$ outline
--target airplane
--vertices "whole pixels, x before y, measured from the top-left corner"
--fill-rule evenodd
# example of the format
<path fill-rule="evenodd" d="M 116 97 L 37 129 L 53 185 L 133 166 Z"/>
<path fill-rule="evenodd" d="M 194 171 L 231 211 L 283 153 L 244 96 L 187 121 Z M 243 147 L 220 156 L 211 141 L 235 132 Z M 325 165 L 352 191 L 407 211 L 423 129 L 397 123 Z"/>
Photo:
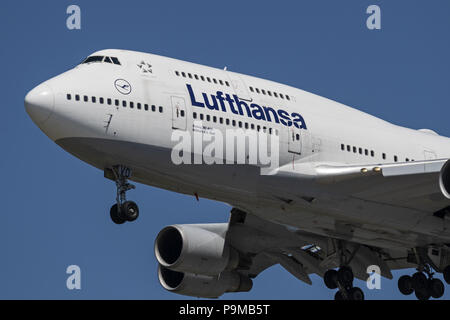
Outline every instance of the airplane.
<path fill-rule="evenodd" d="M 400 276 L 397 287 L 404 296 L 414 294 L 420 300 L 443 297 L 445 283 L 433 275 L 441 272 L 446 283 L 450 285 L 450 140 L 429 129 L 414 130 L 395 125 L 345 105 L 287 85 L 255 77 L 152 54 L 109 48 L 93 53 L 77 66 L 38 85 L 26 95 L 24 103 L 29 117 L 49 138 L 66 151 L 83 161 L 103 171 L 104 177 L 116 183 L 116 199 L 110 210 L 110 218 L 117 224 L 134 221 L 140 214 L 138 205 L 127 198 L 127 192 L 135 188 L 132 181 L 180 193 L 227 203 L 232 207 L 229 220 L 223 223 L 205 224 L 178 224 L 164 227 L 157 236 L 154 247 L 160 284 L 170 292 L 194 297 L 217 298 L 227 292 L 246 292 L 251 290 L 254 279 L 265 269 L 278 264 L 299 280 L 312 285 L 311 273 L 322 277 L 327 288 L 335 291 L 335 300 L 364 300 L 364 291 L 353 284 L 355 279 L 367 280 L 369 269 L 388 279 L 393 279 L 392 270 L 415 268 L 415 274 Z M 230 132 L 235 133 L 234 138 L 256 136 L 265 143 L 230 147 L 231 156 L 219 152 Z M 202 157 L 213 139 L 217 150 L 210 153 L 212 160 Z M 262 149 L 268 138 L 267 153 L 273 161 L 264 163 Z"/>

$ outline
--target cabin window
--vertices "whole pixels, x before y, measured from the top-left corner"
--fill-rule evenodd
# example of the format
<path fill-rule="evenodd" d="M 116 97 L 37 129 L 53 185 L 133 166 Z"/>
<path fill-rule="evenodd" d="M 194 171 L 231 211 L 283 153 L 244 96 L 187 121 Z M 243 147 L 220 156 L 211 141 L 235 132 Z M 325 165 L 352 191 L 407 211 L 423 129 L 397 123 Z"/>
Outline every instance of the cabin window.
<path fill-rule="evenodd" d="M 67 94 L 66 98 L 67 96 L 67 100 L 71 100 L 71 94 Z"/>

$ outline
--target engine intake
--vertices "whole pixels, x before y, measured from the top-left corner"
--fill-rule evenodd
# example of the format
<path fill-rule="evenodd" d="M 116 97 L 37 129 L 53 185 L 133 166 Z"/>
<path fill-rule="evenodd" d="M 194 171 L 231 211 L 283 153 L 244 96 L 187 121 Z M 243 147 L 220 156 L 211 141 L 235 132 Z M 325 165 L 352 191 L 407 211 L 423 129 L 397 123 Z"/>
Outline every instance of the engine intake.
<path fill-rule="evenodd" d="M 231 270 L 237 267 L 239 260 L 239 256 L 237 252 L 228 245 L 225 244 L 225 235 L 229 224 L 225 224 L 179 225 L 174 225 L 166 227 L 159 232 L 155 242 L 155 254 L 158 261 L 162 266 L 171 270 L 188 273 L 216 276 L 225 270 Z"/>
<path fill-rule="evenodd" d="M 443 195 L 448 199 L 450 199 L 450 160 L 448 160 L 443 166 L 441 169 L 439 176 L 439 183 L 440 189 Z"/>

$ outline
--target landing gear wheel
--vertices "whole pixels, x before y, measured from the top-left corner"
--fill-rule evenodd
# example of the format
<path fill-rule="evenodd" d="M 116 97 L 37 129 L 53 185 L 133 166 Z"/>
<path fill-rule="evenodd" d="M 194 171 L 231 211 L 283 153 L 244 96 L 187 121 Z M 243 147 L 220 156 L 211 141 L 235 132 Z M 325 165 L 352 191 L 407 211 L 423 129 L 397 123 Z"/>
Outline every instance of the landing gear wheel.
<path fill-rule="evenodd" d="M 118 208 L 117 204 L 115 204 L 111 207 L 110 212 L 110 216 L 112 220 L 115 224 L 123 224 L 126 220 L 120 216 L 118 209 Z"/>
<path fill-rule="evenodd" d="M 415 289 L 415 294 L 418 300 L 423 300 L 421 301 L 429 300 L 430 296 L 431 296 L 429 291 L 428 288 L 421 288 L 419 289 Z"/>
<path fill-rule="evenodd" d="M 420 272 L 415 272 L 412 277 L 412 281 L 413 287 L 415 291 L 419 290 L 420 291 L 427 291 L 428 284 L 428 280 L 424 273 Z"/>
<path fill-rule="evenodd" d="M 443 272 L 444 279 L 448 285 L 449 284 L 450 284 L 450 265 L 446 267 Z"/>
<path fill-rule="evenodd" d="M 340 290 L 336 292 L 335 295 L 334 299 L 337 301 L 346 300 L 346 298 L 344 294 L 343 295 L 342 290 L 341 292 Z"/>
<path fill-rule="evenodd" d="M 404 295 L 409 295 L 413 293 L 414 291 L 413 285 L 413 281 L 411 277 L 407 275 L 403 275 L 405 276 L 401 276 L 398 281 L 398 287 L 400 292 Z"/>
<path fill-rule="evenodd" d="M 343 266 L 337 271 L 338 280 L 342 286 L 347 287 L 352 287 L 354 276 L 351 268 L 347 266 Z"/>
<path fill-rule="evenodd" d="M 433 298 L 437 299 L 443 296 L 445 290 L 444 285 L 442 281 L 438 279 L 429 279 L 428 282 L 428 289 L 429 293 Z"/>
<path fill-rule="evenodd" d="M 128 221 L 130 222 L 135 220 L 138 218 L 139 214 L 139 209 L 136 203 L 132 201 L 127 201 L 122 204 L 122 206 L 121 215 Z"/>
<path fill-rule="evenodd" d="M 332 289 L 336 289 L 338 286 L 337 282 L 338 280 L 338 273 L 336 270 L 330 269 L 331 270 L 327 270 L 324 275 L 324 281 L 327 288 Z"/>
<path fill-rule="evenodd" d="M 360 300 L 364 300 L 364 295 L 363 291 L 359 288 L 358 287 L 354 287 L 350 289 L 348 293 L 350 301 L 351 300 L 360 301 Z"/>

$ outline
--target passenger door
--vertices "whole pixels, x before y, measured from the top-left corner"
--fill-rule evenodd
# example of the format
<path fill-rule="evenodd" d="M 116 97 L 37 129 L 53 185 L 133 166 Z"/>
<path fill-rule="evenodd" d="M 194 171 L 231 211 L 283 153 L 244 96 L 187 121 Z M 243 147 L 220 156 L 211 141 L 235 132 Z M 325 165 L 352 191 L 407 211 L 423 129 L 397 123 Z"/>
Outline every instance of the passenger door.
<path fill-rule="evenodd" d="M 98 102 L 104 106 L 106 112 L 104 116 L 103 127 L 107 136 L 112 136 L 117 137 L 119 134 L 119 115 L 120 105 L 121 101 L 119 99 L 119 105 L 115 104 L 116 99 L 106 98 L 100 97 Z"/>
<path fill-rule="evenodd" d="M 297 154 L 301 154 L 302 143 L 301 134 L 301 130 L 295 127 L 289 127 L 288 130 L 288 152 Z"/>
<path fill-rule="evenodd" d="M 184 98 L 175 96 L 171 96 L 172 112 L 172 129 L 186 130 L 187 126 L 186 106 Z"/>
<path fill-rule="evenodd" d="M 247 87 L 245 83 L 239 75 L 232 72 L 226 71 L 227 76 L 230 80 L 231 86 L 236 94 L 240 99 L 248 101 L 252 101 L 251 97 L 247 89 Z"/>

